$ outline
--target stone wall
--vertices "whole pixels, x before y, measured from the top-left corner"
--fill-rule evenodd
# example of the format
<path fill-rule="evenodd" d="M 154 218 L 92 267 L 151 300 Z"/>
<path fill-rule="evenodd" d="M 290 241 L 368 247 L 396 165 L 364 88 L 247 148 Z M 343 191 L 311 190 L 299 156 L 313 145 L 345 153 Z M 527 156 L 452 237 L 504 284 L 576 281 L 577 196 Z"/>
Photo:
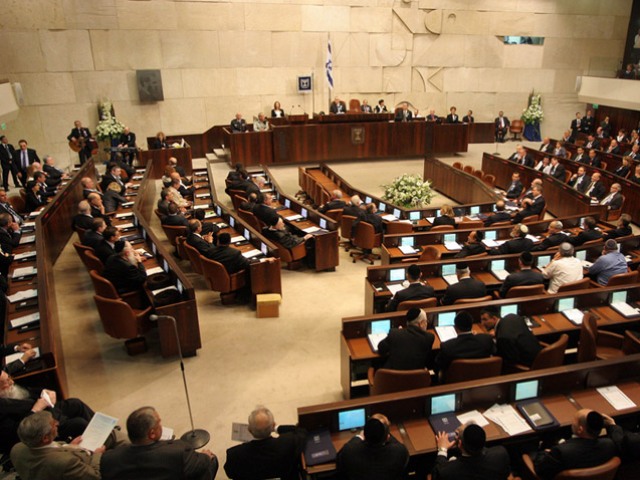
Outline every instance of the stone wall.
<path fill-rule="evenodd" d="M 0 69 L 2 77 L 22 84 L 25 102 L 18 117 L 5 131 L 14 144 L 23 136 L 41 153 L 52 153 L 62 165 L 77 157 L 66 147 L 66 136 L 77 118 L 93 129 L 97 121 L 97 101 L 105 98 L 113 101 L 118 118 L 142 138 L 161 130 L 167 133 L 200 133 L 215 124 L 228 123 L 238 110 L 249 120 L 260 111 L 268 112 L 276 99 L 290 112 L 326 110 L 329 98 L 324 75 L 327 37 L 332 36 L 335 93 L 344 99 L 365 97 L 373 104 L 382 97 L 389 106 L 407 99 L 423 113 L 431 108 L 444 115 L 453 104 L 461 114 L 473 108 L 477 122 L 491 120 L 501 108 L 509 118 L 518 118 L 532 89 L 541 92 L 546 115 L 542 134 L 558 135 L 567 126 L 575 111 L 582 109 L 575 92 L 575 76 L 585 74 L 612 76 L 622 57 L 632 0 L 252 0 L 4 0 L 0 26 Z M 139 101 L 135 80 L 136 69 L 161 69 L 165 101 L 144 104 Z M 315 73 L 316 87 L 314 97 L 296 94 L 296 75 Z M 504 45 L 502 35 L 545 36 L 544 46 Z"/>

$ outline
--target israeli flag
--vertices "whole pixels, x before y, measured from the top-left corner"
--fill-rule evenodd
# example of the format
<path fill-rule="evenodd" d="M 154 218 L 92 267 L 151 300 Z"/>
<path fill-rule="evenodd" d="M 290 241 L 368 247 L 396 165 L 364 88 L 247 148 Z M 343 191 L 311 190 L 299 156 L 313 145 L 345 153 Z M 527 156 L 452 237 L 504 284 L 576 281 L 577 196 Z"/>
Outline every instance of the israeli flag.
<path fill-rule="evenodd" d="M 330 90 L 333 89 L 333 79 L 332 72 L 333 68 L 332 61 L 332 51 L 331 42 L 329 38 L 327 46 L 327 58 L 325 66 L 326 70 L 326 74 Z"/>

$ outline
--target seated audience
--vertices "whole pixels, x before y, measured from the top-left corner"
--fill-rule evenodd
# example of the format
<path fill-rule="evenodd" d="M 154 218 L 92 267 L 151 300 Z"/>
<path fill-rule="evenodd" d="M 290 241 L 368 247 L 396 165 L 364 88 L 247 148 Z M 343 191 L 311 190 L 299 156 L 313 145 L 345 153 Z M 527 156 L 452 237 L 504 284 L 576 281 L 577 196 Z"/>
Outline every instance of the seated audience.
<path fill-rule="evenodd" d="M 170 203 L 167 210 L 168 214 L 161 219 L 161 224 L 167 226 L 188 226 L 188 220 L 179 210 L 178 206 L 174 203 Z"/>
<path fill-rule="evenodd" d="M 633 159 L 629 157 L 626 156 L 622 158 L 622 162 L 621 166 L 617 168 L 614 172 L 614 174 L 621 177 L 626 178 L 627 176 L 630 172 L 630 163 Z"/>
<path fill-rule="evenodd" d="M 549 173 L 552 177 L 561 182 L 564 183 L 566 179 L 566 170 L 564 166 L 560 163 L 558 157 L 552 157 L 551 162 L 551 167 Z"/>
<path fill-rule="evenodd" d="M 563 242 L 549 264 L 540 269 L 545 279 L 549 279 L 548 293 L 557 293 L 559 287 L 565 284 L 580 281 L 583 277 L 583 267 L 581 261 L 574 256 L 574 248 L 569 242 Z"/>
<path fill-rule="evenodd" d="M 617 425 L 614 419 L 607 415 L 603 414 L 603 418 L 608 437 L 614 442 L 617 450 L 617 455 L 621 457 L 622 462 L 637 462 L 640 457 L 640 434 L 636 432 L 623 429 L 621 426 Z"/>
<path fill-rule="evenodd" d="M 101 455 L 105 450 L 104 446 L 100 447 L 93 452 L 77 447 L 82 438 L 77 437 L 68 443 L 53 443 L 58 436 L 59 424 L 48 410 L 37 412 L 25 417 L 19 424 L 17 432 L 21 442 L 16 444 L 11 451 L 11 460 L 22 480 L 58 479 L 99 480 Z"/>
<path fill-rule="evenodd" d="M 382 368 L 397 370 L 410 370 L 426 368 L 435 338 L 433 334 L 427 331 L 427 317 L 425 312 L 418 308 L 411 308 L 406 313 L 407 328 L 392 328 L 386 338 L 378 343 L 378 352 L 383 361 Z"/>
<path fill-rule="evenodd" d="M 600 205 L 604 205 L 607 206 L 607 210 L 617 210 L 622 207 L 623 197 L 621 193 L 621 185 L 618 183 L 613 183 L 610 188 L 609 194 L 600 201 Z"/>
<path fill-rule="evenodd" d="M 350 203 L 345 205 L 343 209 L 343 216 L 352 216 L 356 218 L 354 225 L 358 221 L 364 218 L 365 214 L 364 207 L 360 198 L 358 195 L 353 195 L 350 200 Z M 352 230 L 353 233 L 356 230 Z"/>
<path fill-rule="evenodd" d="M 585 193 L 590 184 L 589 176 L 587 176 L 585 167 L 579 166 L 577 173 L 573 174 L 568 183 L 572 187 L 581 193 Z"/>
<path fill-rule="evenodd" d="M 589 216 L 584 218 L 582 222 L 582 229 L 578 235 L 572 236 L 568 239 L 569 243 L 574 246 L 579 246 L 589 241 L 597 240 L 602 238 L 603 236 L 602 232 L 597 228 L 597 222 L 594 218 Z"/>
<path fill-rule="evenodd" d="M 520 165 L 526 166 L 527 167 L 534 168 L 534 161 L 532 157 L 528 154 L 526 150 L 522 145 L 518 144 L 516 147 L 516 152 L 508 158 Z"/>
<path fill-rule="evenodd" d="M 120 194 L 124 195 L 127 186 L 124 182 L 121 177 L 122 170 L 119 165 L 113 162 L 107 166 L 107 170 L 105 174 L 102 178 L 100 185 L 103 192 L 106 192 L 107 188 L 111 182 L 116 182 L 120 187 Z"/>
<path fill-rule="evenodd" d="M 368 100 L 366 99 L 365 98 L 362 102 L 360 109 L 363 113 L 372 113 L 372 107 L 368 104 Z"/>
<path fill-rule="evenodd" d="M 273 202 L 273 198 L 271 194 L 267 193 L 261 193 L 256 195 L 256 201 L 255 205 L 252 210 L 252 213 L 262 222 L 266 225 L 268 225 L 275 220 L 276 222 L 279 217 L 279 215 L 275 209 L 271 206 Z"/>
<path fill-rule="evenodd" d="M 243 270 L 248 270 L 250 263 L 248 259 L 243 256 L 241 250 L 231 247 L 231 238 L 230 234 L 225 232 L 218 235 L 218 239 L 217 246 L 213 246 L 208 252 L 207 257 L 222 264 L 230 275 Z"/>
<path fill-rule="evenodd" d="M 504 364 L 511 365 L 519 364 L 530 366 L 533 362 L 537 355 L 543 348 L 526 324 L 524 317 L 514 314 L 508 314 L 501 320 L 498 307 L 485 307 L 481 312 L 481 323 L 485 329 L 491 333 L 495 339 L 496 345 L 497 355 L 503 358 Z"/>
<path fill-rule="evenodd" d="M 257 117 L 258 118 L 254 117 L 253 127 L 253 131 L 255 132 L 259 132 L 268 131 L 270 127 L 270 125 L 264 114 L 265 113 L 260 112 Z"/>
<path fill-rule="evenodd" d="M 21 226 L 24 221 L 20 213 L 16 211 L 8 200 L 7 191 L 1 188 L 0 189 L 0 213 L 5 213 L 9 214 L 14 222 Z"/>
<path fill-rule="evenodd" d="M 543 211 L 546 205 L 546 201 L 542 195 L 542 186 L 539 184 L 534 184 L 531 189 L 532 198 L 526 198 L 522 200 L 521 205 L 524 208 L 518 212 L 513 218 L 512 223 L 519 224 L 527 217 L 535 215 L 540 215 Z"/>
<path fill-rule="evenodd" d="M 447 116 L 446 119 L 446 123 L 460 123 L 459 118 L 457 114 L 457 110 L 455 106 L 450 107 L 450 112 Z"/>
<path fill-rule="evenodd" d="M 536 473 L 542 480 L 550 480 L 563 470 L 586 468 L 597 466 L 606 462 L 616 455 L 616 446 L 610 438 L 600 437 L 600 433 L 604 426 L 604 421 L 602 415 L 594 410 L 582 409 L 576 412 L 571 426 L 573 434 L 571 438 L 548 449 L 538 451 L 531 454 Z"/>
<path fill-rule="evenodd" d="M 472 333 L 473 318 L 470 313 L 466 311 L 462 311 L 456 315 L 454 322 L 457 337 L 441 343 L 440 350 L 435 359 L 436 368 L 440 371 L 444 371 L 448 368 L 452 361 L 459 359 L 477 359 L 490 357 L 495 351 L 495 347 L 493 339 L 490 334 L 476 334 Z"/>
<path fill-rule="evenodd" d="M 368 419 L 361 434 L 353 436 L 338 452 L 336 460 L 336 467 L 338 478 L 348 480 L 400 480 L 405 478 L 405 470 L 409 460 L 409 454 L 407 448 L 388 432 L 390 423 L 386 416 L 376 413 Z"/>
<path fill-rule="evenodd" d="M 524 250 L 520 255 L 518 261 L 519 267 L 519 271 L 508 275 L 504 281 L 500 291 L 500 297 L 505 298 L 511 288 L 521 286 L 543 285 L 544 281 L 544 278 L 541 273 L 532 270 L 533 261 L 534 259 L 530 252 Z"/>
<path fill-rule="evenodd" d="M 388 111 L 383 99 L 381 99 L 377 102 L 379 103 L 374 107 L 374 113 L 387 113 Z"/>
<path fill-rule="evenodd" d="M 601 181 L 601 174 L 598 172 L 594 172 L 591 177 L 591 182 L 587 187 L 585 191 L 585 195 L 597 200 L 601 200 L 605 196 L 606 190 L 605 186 Z"/>
<path fill-rule="evenodd" d="M 47 201 L 45 197 L 41 192 L 41 186 L 37 181 L 31 180 L 26 183 L 25 188 L 26 193 L 25 204 L 25 212 L 30 213 L 46 205 Z"/>
<path fill-rule="evenodd" d="M 546 174 L 550 174 L 551 164 L 551 159 L 548 157 L 544 157 L 538 161 L 533 168 L 536 170 Z"/>
<path fill-rule="evenodd" d="M 531 249 L 531 251 L 543 251 L 558 246 L 562 243 L 568 241 L 568 236 L 563 231 L 563 226 L 562 222 L 556 220 L 551 222 L 550 221 L 547 231 L 548 235 L 544 238 L 540 244 Z"/>
<path fill-rule="evenodd" d="M 632 234 L 631 223 L 631 215 L 624 213 L 620 216 L 616 228 L 607 232 L 603 238 L 605 240 L 618 238 L 630 235 Z"/>
<path fill-rule="evenodd" d="M 17 223 L 13 222 L 11 215 L 7 213 L 2 213 L 0 216 L 0 247 L 3 253 L 10 255 L 13 253 L 13 249 L 19 246 L 21 237 L 20 227 Z"/>
<path fill-rule="evenodd" d="M 115 244 L 120 238 L 120 233 L 116 227 L 111 226 L 104 228 L 103 235 L 103 240 L 94 247 L 94 255 L 105 265 L 107 261 L 112 255 L 115 255 Z"/>
<path fill-rule="evenodd" d="M 168 208 L 169 204 L 173 202 L 173 195 L 172 191 L 168 188 L 163 188 L 161 191 L 161 197 L 157 203 L 157 209 L 161 215 L 168 215 Z"/>
<path fill-rule="evenodd" d="M 409 285 L 405 288 L 398 291 L 386 305 L 386 311 L 391 312 L 396 311 L 399 304 L 405 301 L 426 299 L 434 297 L 434 289 L 427 283 L 421 281 L 422 272 L 417 265 L 411 265 L 407 270 L 407 278 Z"/>
<path fill-rule="evenodd" d="M 90 247 L 95 250 L 98 245 L 104 241 L 103 233 L 107 227 L 106 224 L 102 218 L 97 218 L 92 221 L 91 228 L 85 232 L 82 241 L 82 245 Z"/>
<path fill-rule="evenodd" d="M 313 234 L 307 234 L 302 237 L 291 233 L 287 229 L 282 218 L 278 216 L 277 218 L 272 218 L 268 227 L 263 228 L 262 233 L 266 238 L 279 244 L 284 248 L 291 249 L 300 244 L 308 240 L 313 238 Z"/>
<path fill-rule="evenodd" d="M 257 204 L 258 198 L 259 195 L 263 195 L 260 193 L 251 192 L 247 197 L 247 201 L 242 201 L 238 206 L 240 210 L 243 210 L 247 212 L 252 212 L 253 214 L 253 211 Z"/>
<path fill-rule="evenodd" d="M 215 222 L 209 221 L 205 221 L 206 214 L 204 209 L 198 209 L 193 212 L 193 217 L 201 222 L 202 232 L 203 235 L 208 234 L 212 234 L 214 241 L 214 243 L 220 228 Z"/>
<path fill-rule="evenodd" d="M 540 147 L 539 146 L 539 151 L 543 153 L 550 154 L 553 152 L 554 146 L 549 137 L 545 137 Z"/>
<path fill-rule="evenodd" d="M 596 168 L 600 168 L 601 166 L 601 160 L 597 155 L 597 151 L 594 149 L 590 149 L 588 153 L 588 157 L 585 162 L 586 165 Z"/>
<path fill-rule="evenodd" d="M 330 210 L 340 209 L 341 211 L 345 207 L 346 203 L 342 199 L 342 191 L 338 189 L 331 191 L 331 198 L 328 202 L 323 205 L 318 209 L 320 213 L 325 213 Z"/>
<path fill-rule="evenodd" d="M 565 158 L 566 158 L 567 154 L 567 150 L 563 147 L 562 142 L 558 141 L 557 141 L 553 150 L 553 155 L 558 156 Z"/>
<path fill-rule="evenodd" d="M 482 241 L 484 240 L 484 232 L 481 230 L 476 230 L 469 233 L 467 240 L 463 247 L 455 256 L 455 258 L 463 258 L 474 255 L 479 255 L 486 252 L 486 248 Z"/>
<path fill-rule="evenodd" d="M 520 174 L 517 172 L 512 172 L 512 180 L 509 187 L 506 191 L 505 195 L 507 199 L 514 200 L 518 199 L 522 193 L 524 187 L 520 179 Z"/>
<path fill-rule="evenodd" d="M 575 162 L 580 163 L 585 163 L 587 157 L 584 153 L 584 148 L 580 147 L 579 146 L 576 150 L 575 156 L 571 159 Z"/>
<path fill-rule="evenodd" d="M 504 200 L 497 200 L 495 206 L 495 212 L 486 219 L 484 223 L 484 227 L 490 227 L 492 224 L 500 222 L 511 221 L 511 217 L 509 213 L 505 209 L 505 204 Z"/>
<path fill-rule="evenodd" d="M 345 114 L 347 111 L 346 103 L 336 96 L 335 98 L 330 105 L 330 113 L 333 114 Z"/>
<path fill-rule="evenodd" d="M 460 263 L 456 265 L 456 273 L 458 280 L 458 282 L 447 287 L 441 301 L 442 305 L 451 305 L 457 300 L 461 299 L 476 298 L 483 297 L 487 295 L 486 287 L 484 283 L 478 280 L 471 278 L 469 268 L 466 263 Z"/>
<path fill-rule="evenodd" d="M 230 125 L 231 129 L 231 133 L 243 133 L 247 131 L 246 121 L 242 118 L 242 114 L 238 112 L 235 116 L 235 118 L 231 121 Z"/>
<path fill-rule="evenodd" d="M 502 445 L 486 448 L 486 433 L 482 427 L 473 423 L 467 423 L 458 428 L 456 438 L 450 442 L 447 432 L 438 432 L 436 439 L 438 450 L 435 466 L 432 472 L 432 480 L 444 480 L 477 479 L 507 480 L 510 476 L 510 459 L 507 451 Z M 457 447 L 460 453 L 459 457 L 453 456 L 447 461 L 448 450 Z"/>
<path fill-rule="evenodd" d="M 214 480 L 218 469 L 218 461 L 215 455 L 207 448 L 198 453 L 187 443 L 181 440 L 161 440 L 162 432 L 162 421 L 154 407 L 141 407 L 130 414 L 127 420 L 127 431 L 131 444 L 124 444 L 103 453 L 100 463 L 100 473 L 103 480 L 171 479 Z"/>
<path fill-rule="evenodd" d="M 281 107 L 281 105 L 279 101 L 275 101 L 273 107 L 271 111 L 271 117 L 274 118 L 282 118 L 286 115 L 284 111 Z"/>
<path fill-rule="evenodd" d="M 630 167 L 631 162 L 635 161 L 640 160 L 640 145 L 635 142 L 632 146 L 630 151 L 626 152 L 623 158 L 623 167 L 625 164 L 625 158 L 627 160 L 626 164 Z M 616 174 L 620 176 L 627 176 L 623 175 L 616 170 Z"/>
<path fill-rule="evenodd" d="M 527 226 L 523 224 L 518 224 L 513 227 L 510 236 L 511 234 L 512 239 L 505 242 L 496 248 L 490 250 L 489 255 L 497 255 L 519 253 L 531 251 L 534 245 L 533 241 L 527 237 L 529 230 Z"/>
<path fill-rule="evenodd" d="M 371 224 L 374 228 L 374 234 L 382 234 L 384 231 L 384 224 L 381 216 L 376 214 L 377 208 L 375 203 L 370 203 L 365 206 L 365 215 L 362 221 Z"/>
<path fill-rule="evenodd" d="M 629 178 L 629 180 L 635 183 L 640 184 L 640 165 L 636 165 L 634 172 Z"/>
<path fill-rule="evenodd" d="M 187 185 L 191 184 L 189 177 L 187 177 L 186 173 L 183 167 L 178 165 L 178 161 L 176 157 L 170 157 L 169 160 L 168 166 L 169 166 L 174 169 L 174 171 L 178 173 L 183 182 Z"/>
<path fill-rule="evenodd" d="M 409 110 L 407 102 L 403 102 L 397 110 L 396 109 L 395 120 L 397 122 L 410 122 L 413 117 L 413 113 Z"/>
<path fill-rule="evenodd" d="M 107 225 L 111 226 L 111 219 L 109 215 L 107 215 L 102 199 L 103 197 L 95 193 L 88 194 L 87 201 L 90 206 L 90 213 L 93 218 L 103 218 Z"/>
<path fill-rule="evenodd" d="M 468 124 L 474 123 L 473 111 L 472 110 L 468 110 L 467 115 L 466 114 L 463 118 L 463 122 L 466 123 L 470 123 Z"/>
<path fill-rule="evenodd" d="M 441 207 L 440 212 L 440 216 L 436 217 L 433 221 L 432 227 L 442 225 L 447 225 L 456 226 L 455 214 L 452 207 L 446 204 Z"/>
<path fill-rule="evenodd" d="M 230 480 L 246 480 L 279 478 L 283 480 L 299 480 L 298 472 L 301 453 L 305 447 L 306 437 L 306 431 L 300 427 L 282 425 L 277 427 L 272 412 L 264 406 L 258 406 L 250 415 L 248 421 L 248 429 L 253 437 L 252 441 L 235 446 L 228 449 L 224 470 Z M 278 437 L 272 435 L 277 431 Z"/>
<path fill-rule="evenodd" d="M 127 200 L 124 196 L 120 195 L 120 188 L 118 184 L 113 182 L 108 185 L 107 189 L 102 198 L 105 210 L 105 213 L 109 213 L 114 212 L 120 207 L 120 205 L 127 202 Z"/>
<path fill-rule="evenodd" d="M 611 277 L 615 275 L 627 273 L 629 271 L 625 257 L 622 253 L 618 251 L 618 245 L 614 239 L 609 239 L 604 244 L 601 256 L 597 258 L 595 262 L 588 268 L 588 275 L 600 285 L 606 285 Z"/>
<path fill-rule="evenodd" d="M 199 220 L 191 219 L 188 223 L 188 233 L 186 239 L 187 244 L 197 249 L 200 254 L 208 258 L 214 247 L 214 238 L 213 233 L 203 234 L 202 224 Z"/>
<path fill-rule="evenodd" d="M 118 293 L 125 293 L 140 290 L 146 281 L 147 276 L 142 257 L 134 250 L 130 243 L 122 240 L 117 240 L 114 246 L 114 254 L 107 259 L 102 275 L 113 284 Z"/>

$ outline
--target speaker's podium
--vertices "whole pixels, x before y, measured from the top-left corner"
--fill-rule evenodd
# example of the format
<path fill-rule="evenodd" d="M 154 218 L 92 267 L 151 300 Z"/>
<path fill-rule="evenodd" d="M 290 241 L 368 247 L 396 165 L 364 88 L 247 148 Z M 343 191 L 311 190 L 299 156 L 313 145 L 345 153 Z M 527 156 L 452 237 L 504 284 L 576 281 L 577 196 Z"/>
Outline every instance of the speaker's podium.
<path fill-rule="evenodd" d="M 309 115 L 305 113 L 303 114 L 291 115 L 291 114 L 287 116 L 287 118 L 291 124 L 295 124 L 304 123 L 308 122 L 309 116 Z"/>

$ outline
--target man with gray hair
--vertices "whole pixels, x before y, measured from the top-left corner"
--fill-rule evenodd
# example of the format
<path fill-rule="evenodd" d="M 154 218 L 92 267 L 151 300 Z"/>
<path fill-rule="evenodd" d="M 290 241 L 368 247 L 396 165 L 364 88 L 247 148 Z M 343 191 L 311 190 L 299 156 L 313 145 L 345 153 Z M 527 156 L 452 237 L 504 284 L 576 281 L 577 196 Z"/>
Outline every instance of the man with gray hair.
<path fill-rule="evenodd" d="M 550 280 L 548 289 L 548 293 L 557 293 L 559 287 L 565 284 L 581 280 L 583 277 L 583 267 L 581 261 L 574 256 L 574 248 L 569 242 L 565 242 L 560 245 L 559 251 L 554 256 L 549 264 L 541 269 L 544 278 Z"/>
<path fill-rule="evenodd" d="M 306 430 L 295 426 L 276 426 L 274 417 L 270 410 L 263 406 L 257 406 L 248 417 L 249 431 L 255 439 L 250 442 L 235 446 L 227 450 L 227 458 L 224 468 L 228 477 L 233 480 L 248 480 L 272 478 L 279 478 L 283 480 L 295 480 L 299 478 L 298 472 L 300 455 L 304 448 L 306 439 Z M 272 435 L 277 429 L 278 437 Z"/>
<path fill-rule="evenodd" d="M 56 479 L 75 480 L 87 480 L 100 479 L 99 465 L 102 453 L 106 450 L 103 446 L 92 452 L 77 447 L 82 438 L 78 436 L 68 444 L 54 441 L 58 434 L 58 423 L 49 411 L 40 411 L 24 418 L 18 428 L 18 435 L 21 441 L 11 449 L 11 459 L 22 480 Z"/>
<path fill-rule="evenodd" d="M 452 305 L 455 301 L 459 299 L 476 298 L 483 297 L 487 295 L 486 287 L 484 283 L 471 277 L 468 264 L 464 263 L 458 263 L 456 266 L 456 274 L 458 279 L 457 283 L 448 286 L 441 301 L 443 305 Z"/>
<path fill-rule="evenodd" d="M 608 210 L 619 210 L 622 206 L 623 197 L 621 193 L 621 185 L 618 183 L 613 183 L 610 188 L 610 193 L 606 197 L 601 200 L 600 205 L 606 205 Z"/>
<path fill-rule="evenodd" d="M 78 214 L 73 217 L 72 224 L 72 228 L 80 228 L 88 231 L 93 223 L 93 217 L 91 214 L 91 206 L 88 200 L 83 200 L 78 203 Z"/>
<path fill-rule="evenodd" d="M 589 276 L 601 285 L 606 285 L 612 276 L 629 272 L 628 271 L 627 263 L 624 255 L 618 251 L 618 245 L 614 239 L 610 239 L 605 242 L 603 249 L 602 254 L 591 266 L 588 271 Z"/>
<path fill-rule="evenodd" d="M 549 223 L 548 234 L 541 243 L 533 248 L 532 251 L 541 251 L 546 250 L 550 248 L 558 246 L 564 242 L 568 240 L 568 236 L 562 232 L 563 228 L 563 225 L 561 221 L 556 220 Z"/>
<path fill-rule="evenodd" d="M 319 208 L 320 213 L 325 213 L 330 210 L 339 209 L 343 209 L 346 204 L 342 199 L 342 194 L 341 190 L 337 189 L 331 192 L 331 200 Z"/>
<path fill-rule="evenodd" d="M 215 455 L 207 448 L 198 453 L 187 443 L 181 440 L 162 440 L 162 422 L 157 411 L 152 407 L 147 406 L 138 409 L 131 413 L 127 419 L 127 431 L 131 444 L 123 444 L 104 453 L 100 465 L 100 472 L 103 480 L 171 480 L 175 479 L 196 480 L 213 480 L 218 470 L 218 461 Z"/>

